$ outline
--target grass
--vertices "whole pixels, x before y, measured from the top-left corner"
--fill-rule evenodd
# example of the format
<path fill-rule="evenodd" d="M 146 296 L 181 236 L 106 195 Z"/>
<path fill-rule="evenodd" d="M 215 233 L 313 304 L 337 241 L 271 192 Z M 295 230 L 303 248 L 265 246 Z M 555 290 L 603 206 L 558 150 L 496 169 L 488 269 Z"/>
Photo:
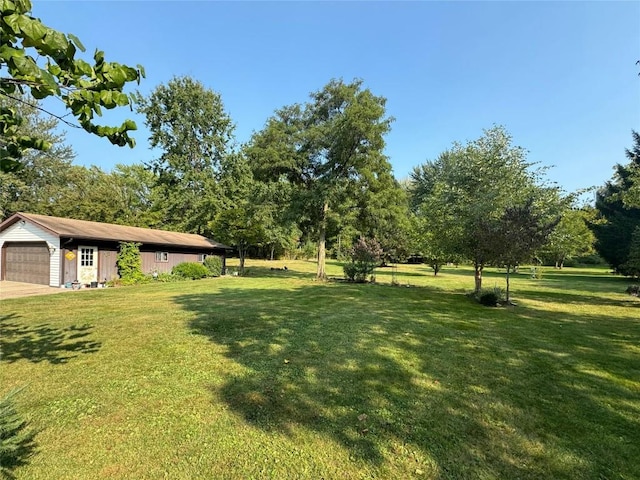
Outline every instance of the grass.
<path fill-rule="evenodd" d="M 0 310 L 0 394 L 26 384 L 17 405 L 37 431 L 37 451 L 14 473 L 18 479 L 109 479 L 384 478 L 551 478 L 640 479 L 640 300 L 623 294 L 628 282 L 595 269 L 547 270 L 540 281 L 516 274 L 511 286 L 518 307 L 493 309 L 480 306 L 464 295 L 474 285 L 470 269 L 448 267 L 436 278 L 426 266 L 399 266 L 395 276 L 390 268 L 377 270 L 378 285 L 356 285 L 339 282 L 319 283 L 312 281 L 313 263 L 299 262 L 248 262 L 248 277 L 229 277 L 192 282 L 148 285 L 1 301 Z M 489 270 L 484 279 L 486 287 L 504 286 L 501 274 Z M 329 275 L 340 276 L 340 265 L 330 264 Z M 269 270 L 287 264 L 289 271 Z M 394 276 L 401 286 L 388 285 Z"/>

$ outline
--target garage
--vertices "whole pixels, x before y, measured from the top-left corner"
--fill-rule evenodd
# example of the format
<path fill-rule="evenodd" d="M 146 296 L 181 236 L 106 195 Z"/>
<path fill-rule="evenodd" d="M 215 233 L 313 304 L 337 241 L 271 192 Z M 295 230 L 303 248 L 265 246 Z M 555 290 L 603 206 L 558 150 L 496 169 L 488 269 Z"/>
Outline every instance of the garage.
<path fill-rule="evenodd" d="M 8 242 L 4 244 L 3 253 L 4 279 L 10 281 L 32 283 L 49 285 L 50 279 L 50 253 L 46 242 Z"/>

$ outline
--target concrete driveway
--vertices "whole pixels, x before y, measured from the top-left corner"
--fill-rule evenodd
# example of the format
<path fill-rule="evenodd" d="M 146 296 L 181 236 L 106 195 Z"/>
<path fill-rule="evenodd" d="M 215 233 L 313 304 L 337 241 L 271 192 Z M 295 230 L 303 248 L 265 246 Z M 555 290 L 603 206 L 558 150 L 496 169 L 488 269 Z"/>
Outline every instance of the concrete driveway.
<path fill-rule="evenodd" d="M 7 281 L 0 281 L 0 300 L 29 296 L 53 294 L 71 291 L 71 289 L 59 288 L 51 287 L 44 285 Z"/>

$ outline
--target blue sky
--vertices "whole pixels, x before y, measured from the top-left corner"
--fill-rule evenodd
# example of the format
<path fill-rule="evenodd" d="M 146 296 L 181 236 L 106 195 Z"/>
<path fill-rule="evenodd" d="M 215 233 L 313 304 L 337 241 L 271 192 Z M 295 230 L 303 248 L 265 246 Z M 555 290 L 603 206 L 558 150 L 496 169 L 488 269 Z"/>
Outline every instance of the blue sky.
<path fill-rule="evenodd" d="M 640 67 L 634 64 L 640 57 L 640 2 L 352 2 L 78 1 L 34 1 L 33 14 L 47 25 L 80 38 L 90 56 L 97 47 L 105 51 L 107 60 L 145 67 L 147 76 L 139 88 L 144 95 L 174 76 L 189 75 L 221 94 L 225 107 L 235 122 L 237 142 L 246 142 L 278 107 L 306 101 L 310 92 L 321 89 L 331 78 L 361 78 L 374 94 L 387 97 L 387 113 L 395 118 L 386 149 L 397 178 L 406 177 L 413 167 L 434 158 L 454 142 L 475 139 L 494 124 L 505 125 L 516 144 L 529 150 L 529 160 L 553 167 L 547 176 L 568 191 L 602 184 L 611 177 L 613 164 L 626 161 L 623 150 L 631 145 L 631 129 L 640 130 Z M 76 163 L 110 169 L 116 164 L 148 161 L 158 153 L 149 150 L 143 116 L 123 110 L 105 116 L 106 123 L 132 117 L 138 124 L 136 149 L 112 147 L 107 141 L 67 128 L 67 140 L 77 153 Z"/>

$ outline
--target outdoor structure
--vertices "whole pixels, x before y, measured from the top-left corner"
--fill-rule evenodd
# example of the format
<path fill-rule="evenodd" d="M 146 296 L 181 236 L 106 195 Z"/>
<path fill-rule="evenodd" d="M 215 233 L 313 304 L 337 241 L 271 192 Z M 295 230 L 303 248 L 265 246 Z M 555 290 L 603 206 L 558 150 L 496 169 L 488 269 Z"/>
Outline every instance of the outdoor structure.
<path fill-rule="evenodd" d="M 139 242 L 143 273 L 168 272 L 177 264 L 184 262 L 201 262 L 209 255 L 222 256 L 224 265 L 226 252 L 229 247 L 199 235 L 158 230 L 24 213 L 16 213 L 0 224 L 0 280 L 43 284 L 55 287 L 71 283 L 92 285 L 118 278 L 116 260 L 120 242 Z"/>

